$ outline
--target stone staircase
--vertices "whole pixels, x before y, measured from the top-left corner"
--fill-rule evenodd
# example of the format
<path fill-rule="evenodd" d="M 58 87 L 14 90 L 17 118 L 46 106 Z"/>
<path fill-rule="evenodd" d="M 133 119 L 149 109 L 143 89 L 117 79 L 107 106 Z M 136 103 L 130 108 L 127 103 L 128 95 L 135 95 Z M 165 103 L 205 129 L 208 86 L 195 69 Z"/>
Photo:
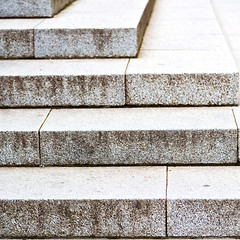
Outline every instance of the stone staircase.
<path fill-rule="evenodd" d="M 240 20 L 239 14 L 240 6 L 238 0 L 168 0 L 107 0 L 45 1 L 10 0 L 0 2 L 0 123 L 0 238 L 12 239 L 41 238 L 233 238 L 240 238 L 240 183 L 239 148 L 240 143 L 239 72 Z"/>

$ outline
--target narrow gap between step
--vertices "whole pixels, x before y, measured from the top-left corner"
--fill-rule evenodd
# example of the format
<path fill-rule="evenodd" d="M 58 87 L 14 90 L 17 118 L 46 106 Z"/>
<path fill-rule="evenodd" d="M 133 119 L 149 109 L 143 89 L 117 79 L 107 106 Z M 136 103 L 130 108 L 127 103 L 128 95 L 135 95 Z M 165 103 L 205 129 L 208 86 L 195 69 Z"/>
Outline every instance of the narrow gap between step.
<path fill-rule="evenodd" d="M 50 110 L 45 118 L 38 131 L 38 138 L 39 142 L 38 140 L 39 144 L 39 153 L 40 165 L 38 166 L 42 167 L 42 163 L 41 152 L 41 143 L 40 132 L 42 127 L 46 121 L 52 110 L 51 108 Z"/>

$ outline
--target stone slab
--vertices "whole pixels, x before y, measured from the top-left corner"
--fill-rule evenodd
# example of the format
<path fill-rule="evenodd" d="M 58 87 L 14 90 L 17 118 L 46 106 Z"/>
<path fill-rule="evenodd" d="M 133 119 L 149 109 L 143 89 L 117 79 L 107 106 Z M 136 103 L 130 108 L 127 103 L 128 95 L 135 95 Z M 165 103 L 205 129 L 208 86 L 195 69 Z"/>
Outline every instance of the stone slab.
<path fill-rule="evenodd" d="M 228 164 L 237 162 L 237 130 L 233 115 L 231 108 L 130 108 L 118 109 L 111 108 L 107 109 L 61 109 L 52 111 L 40 132 L 42 165 L 127 165 L 176 164 Z"/>
<path fill-rule="evenodd" d="M 0 112 L 0 166 L 21 165 L 26 165 L 31 166 L 40 164 L 39 151 L 39 140 L 38 131 L 40 127 L 47 115 L 49 111 L 48 109 L 1 109 Z"/>
<path fill-rule="evenodd" d="M 92 60 L 8 60 L 0 61 L 0 87 L 2 93 L 0 99 L 0 106 L 5 107 L 48 106 L 119 106 L 125 104 L 125 75 L 128 59 L 94 59 Z"/>
<path fill-rule="evenodd" d="M 54 18 L 45 20 L 35 28 L 35 58 L 82 58 L 105 57 L 134 57 L 137 55 L 142 39 L 144 31 L 149 19 L 153 6 L 154 0 L 140 0 L 139 8 L 131 8 L 132 12 L 126 11 L 126 0 L 118 0 L 112 5 L 114 6 L 118 4 L 119 8 L 113 8 L 112 11 L 104 11 L 104 4 L 102 5 L 97 4 L 99 10 L 93 14 L 91 10 L 78 12 L 82 3 L 85 8 L 91 9 L 97 2 L 92 0 L 93 1 L 84 0 L 73 6 L 71 12 L 63 12 L 59 14 Z M 107 1 L 110 6 L 111 6 L 112 2 Z M 73 10 L 76 6 L 77 10 Z"/>
<path fill-rule="evenodd" d="M 30 17 L 52 17 L 65 7 L 65 6 L 73 1 L 74 0 L 8 0 L 6 1 L 1 1 L 0 4 L 0 17 L 3 18 Z"/>
<path fill-rule="evenodd" d="M 5 213 L 0 215 L 0 234 L 1 238 L 10 238 L 15 237 L 19 238 L 32 237 L 45 238 L 60 237 L 165 237 L 166 167 L 137 167 L 93 168 L 58 168 L 0 168 L 0 187 L 1 191 L 0 204 L 0 212 Z"/>
<path fill-rule="evenodd" d="M 42 19 L 0 19 L 0 58 L 32 58 L 34 55 L 34 27 L 42 21 Z M 7 1 L 0 1 L 3 2 L 9 2 Z"/>
<path fill-rule="evenodd" d="M 168 237 L 238 237 L 240 233 L 240 191 L 240 168 L 238 165 L 233 167 L 172 167 L 168 169 L 167 215 Z"/>
<path fill-rule="evenodd" d="M 238 105 L 239 99 L 239 73 L 231 54 L 229 51 L 224 52 L 206 51 L 179 51 L 175 50 L 171 51 L 152 51 L 142 50 L 137 59 L 131 59 L 126 73 L 126 104 L 131 105 L 152 105 L 173 106 L 186 105 L 190 106 L 213 105 Z"/>

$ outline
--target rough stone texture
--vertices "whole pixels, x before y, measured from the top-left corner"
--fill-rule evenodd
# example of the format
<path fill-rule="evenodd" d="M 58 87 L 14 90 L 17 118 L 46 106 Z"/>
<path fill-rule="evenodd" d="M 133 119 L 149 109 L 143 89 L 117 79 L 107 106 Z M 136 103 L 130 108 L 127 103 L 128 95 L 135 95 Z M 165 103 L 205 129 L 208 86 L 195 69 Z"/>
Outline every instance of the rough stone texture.
<path fill-rule="evenodd" d="M 162 167 L 141 168 L 131 167 L 129 168 L 39 168 L 32 169 L 28 168 L 8 169 L 0 168 L 1 189 L 0 212 L 5 213 L 0 215 L 0 237 L 27 237 L 37 237 L 165 237 L 165 203 L 166 181 L 166 169 Z M 16 178 L 19 182 L 16 186 Z"/>
<path fill-rule="evenodd" d="M 120 57 L 132 57 L 136 56 L 141 43 L 144 31 L 150 16 L 154 1 L 152 0 L 140 0 L 140 7 L 134 8 L 129 8 L 133 11 L 125 11 L 126 7 L 126 0 L 117 0 L 119 8 L 113 8 L 111 12 L 107 11 L 103 12 L 104 6 L 94 2 L 85 0 L 86 1 L 81 1 L 77 4 L 72 6 L 72 10 L 58 14 L 54 19 L 47 19 L 37 26 L 35 32 L 35 58 L 67 58 Z M 91 10 L 91 6 L 96 4 L 99 8 L 97 12 L 95 8 L 94 14 L 90 11 L 80 11 L 77 9 L 81 9 L 81 4 L 86 7 L 86 3 Z M 107 1 L 111 6 L 111 2 Z"/>
<path fill-rule="evenodd" d="M 238 129 L 238 149 L 240 149 L 240 107 L 234 107 L 233 110 L 234 115 Z M 240 161 L 240 151 L 238 151 L 238 161 Z"/>
<path fill-rule="evenodd" d="M 126 74 L 126 103 L 130 105 L 168 105 L 172 106 L 185 105 L 237 105 L 239 101 L 239 74 L 231 55 L 229 52 L 225 52 L 205 51 L 149 51 L 145 50 L 140 53 L 139 58 L 130 60 Z"/>
<path fill-rule="evenodd" d="M 34 60 L 0 61 L 0 87 L 2 94 L 0 100 L 0 105 L 5 107 L 38 106 L 117 106 L 125 104 L 125 72 L 128 60 L 121 59 L 111 60 L 93 59 L 95 60 Z"/>
<path fill-rule="evenodd" d="M 0 4 L 0 17 L 6 17 L 4 18 L 15 17 L 51 17 L 62 9 L 64 8 L 64 6 L 72 2 L 74 0 L 8 0 L 6 1 L 1 1 Z"/>
<path fill-rule="evenodd" d="M 17 165 L 40 165 L 39 152 L 39 140 L 38 131 L 41 125 L 46 117 L 49 110 L 45 109 L 40 110 L 26 109 L 18 109 L 14 110 L 6 109 L 0 109 L 0 114 L 0 166 Z"/>
<path fill-rule="evenodd" d="M 240 200 L 239 196 L 240 180 L 240 168 L 235 166 L 233 167 L 206 167 L 170 168 L 168 172 L 167 214 L 168 230 L 168 236 L 173 237 L 237 237 L 240 233 Z"/>
<path fill-rule="evenodd" d="M 0 58 L 31 58 L 34 56 L 33 47 L 34 35 L 33 31 L 34 27 L 42 21 L 41 19 L 30 19 L 32 20 L 24 19 L 0 19 Z M 9 2 L 7 1 L 0 1 L 3 2 Z"/>
<path fill-rule="evenodd" d="M 180 109 L 175 108 L 167 109 L 152 108 L 144 109 L 79 109 L 53 110 L 41 130 L 40 136 L 41 142 L 42 165 L 89 165 L 146 164 L 216 164 L 237 163 L 237 129 L 231 109 L 224 108 L 216 109 L 212 108 Z"/>

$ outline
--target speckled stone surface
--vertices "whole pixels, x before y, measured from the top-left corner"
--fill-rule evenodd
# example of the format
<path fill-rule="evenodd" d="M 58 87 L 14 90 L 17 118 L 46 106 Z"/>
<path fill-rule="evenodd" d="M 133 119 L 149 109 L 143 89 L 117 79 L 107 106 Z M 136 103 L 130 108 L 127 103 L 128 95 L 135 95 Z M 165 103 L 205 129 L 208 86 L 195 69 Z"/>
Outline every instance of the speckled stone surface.
<path fill-rule="evenodd" d="M 43 237 L 154 237 L 165 237 L 165 205 L 166 183 L 166 167 L 138 167 L 118 168 L 113 168 L 0 168 L 1 197 L 0 204 L 0 212 L 5 213 L 0 215 L 0 236 L 5 238 L 16 237 L 20 238 Z"/>
<path fill-rule="evenodd" d="M 234 115 L 238 129 L 238 149 L 240 146 L 240 107 L 234 107 L 233 109 Z M 240 152 L 238 152 L 238 161 L 240 161 Z"/>
<path fill-rule="evenodd" d="M 120 3 L 118 9 L 113 7 L 112 11 L 103 11 L 104 5 L 96 5 L 100 8 L 92 14 L 90 10 L 80 11 L 82 3 L 84 7 L 87 3 L 89 9 L 96 4 L 94 0 L 90 1 L 85 0 L 83 1 L 79 1 L 77 5 L 73 5 L 69 11 L 60 13 L 54 19 L 47 19 L 37 26 L 35 32 L 35 58 L 82 58 L 105 57 L 132 57 L 136 56 L 148 21 L 152 10 L 154 1 L 152 0 L 140 0 L 141 4 L 137 3 L 142 7 L 133 8 L 130 15 L 129 11 L 125 11 L 126 7 L 126 0 L 117 0 L 116 2 Z M 107 0 L 109 7 L 113 4 Z"/>
<path fill-rule="evenodd" d="M 109 165 L 126 164 L 216 164 L 237 163 L 237 130 L 233 115 L 231 108 L 139 108 L 126 108 L 124 109 L 71 109 L 53 110 L 42 128 L 40 133 L 41 143 L 42 165 Z"/>
<path fill-rule="evenodd" d="M 1 109 L 0 112 L 0 166 L 21 165 L 27 165 L 31 166 L 40 164 L 39 151 L 39 140 L 38 131 L 40 127 L 47 115 L 49 111 L 48 109 Z"/>
<path fill-rule="evenodd" d="M 126 103 L 130 105 L 162 105 L 166 106 L 191 105 L 237 105 L 239 101 L 239 74 L 230 52 L 222 53 L 224 52 L 204 51 L 145 51 L 143 50 L 137 59 L 131 59 L 126 74 Z"/>
<path fill-rule="evenodd" d="M 33 31 L 34 27 L 42 21 L 41 19 L 0 19 L 0 58 L 32 58 L 34 55 L 33 49 L 34 43 L 34 33 Z M 9 2 L 7 1 L 0 1 L 3 2 Z"/>
<path fill-rule="evenodd" d="M 240 233 L 240 196 L 239 192 L 240 186 L 240 167 L 235 166 L 233 167 L 183 167 L 169 168 L 168 173 L 167 213 L 168 237 L 238 237 Z"/>
<path fill-rule="evenodd" d="M 93 60 L 15 60 L 7 61 L 9 60 L 0 61 L 0 88 L 2 92 L 0 100 L 0 106 L 9 107 L 36 106 L 119 106 L 125 104 L 125 70 L 129 59 L 108 59 L 110 60 L 97 59 Z"/>
<path fill-rule="evenodd" d="M 0 4 L 0 17 L 10 18 L 11 17 L 51 17 L 62 9 L 64 8 L 64 6 L 72 2 L 74 0 L 9 0 L 5 1 L 1 1 Z"/>

